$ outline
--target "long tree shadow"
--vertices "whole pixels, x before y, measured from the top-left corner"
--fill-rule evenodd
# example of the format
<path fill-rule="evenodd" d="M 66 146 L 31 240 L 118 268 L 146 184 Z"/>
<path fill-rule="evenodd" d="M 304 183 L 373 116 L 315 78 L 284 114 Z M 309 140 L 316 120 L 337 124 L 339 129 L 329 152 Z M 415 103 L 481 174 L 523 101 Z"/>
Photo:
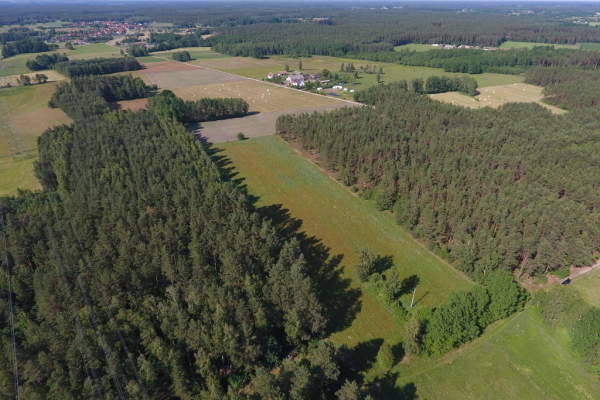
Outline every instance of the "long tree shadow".
<path fill-rule="evenodd" d="M 373 396 L 379 400 L 414 400 L 418 399 L 416 386 L 412 381 L 399 388 L 396 383 L 399 375 L 397 372 L 388 372 L 385 376 L 375 381 L 370 387 L 369 391 Z"/>
<path fill-rule="evenodd" d="M 280 204 L 258 207 L 258 213 L 271 220 L 285 240 L 296 238 L 299 242 L 307 264 L 307 273 L 311 278 L 328 320 L 328 334 L 343 330 L 350 326 L 361 308 L 360 295 L 360 290 L 351 287 L 351 280 L 342 276 L 342 268 L 340 264 L 343 259 L 343 254 L 332 255 L 329 248 L 323 244 L 321 239 L 311 236 L 300 230 L 303 221 L 291 216 L 290 212 Z"/>

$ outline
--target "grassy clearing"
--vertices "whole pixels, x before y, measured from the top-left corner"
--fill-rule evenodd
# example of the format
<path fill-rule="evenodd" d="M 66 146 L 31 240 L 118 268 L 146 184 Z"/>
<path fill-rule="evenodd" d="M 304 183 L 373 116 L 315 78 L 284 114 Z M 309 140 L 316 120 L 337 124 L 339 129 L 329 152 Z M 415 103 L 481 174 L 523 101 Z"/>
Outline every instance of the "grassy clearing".
<path fill-rule="evenodd" d="M 428 51 L 434 49 L 439 49 L 439 47 L 435 47 L 429 44 L 416 44 L 412 43 L 414 44 L 410 44 L 393 47 L 395 51 L 405 51 L 405 50 L 421 52 Z"/>
<path fill-rule="evenodd" d="M 291 230 L 307 240 L 315 242 L 324 247 L 329 261 L 342 266 L 338 280 L 347 281 L 352 289 L 360 293 L 359 313 L 346 324 L 335 323 L 337 328 L 331 338 L 337 343 L 344 343 L 353 346 L 380 338 L 398 344 L 402 330 L 387 313 L 370 295 L 360 292 L 361 286 L 354 273 L 353 266 L 357 261 L 356 250 L 368 246 L 377 254 L 391 257 L 402 278 L 417 275 L 420 280 L 416 298 L 420 305 L 435 305 L 447 299 L 449 293 L 470 287 L 471 283 L 461 274 L 437 258 L 416 242 L 385 213 L 377 210 L 374 204 L 356 196 L 323 173 L 320 169 L 293 150 L 291 146 L 275 135 L 238 142 L 232 142 L 218 145 L 218 154 L 230 160 L 236 179 L 242 179 L 251 194 L 258 197 L 257 206 L 263 208 L 285 230 Z M 335 300 L 333 284 L 324 286 L 323 298 Z M 410 294 L 404 294 L 401 299 L 405 303 L 410 303 Z M 341 317 L 343 313 L 336 313 L 329 318 Z"/>
<path fill-rule="evenodd" d="M 53 70 L 45 70 L 41 71 L 30 72 L 22 75 L 31 76 L 32 82 L 36 82 L 34 78 L 36 74 L 43 74 L 47 76 L 48 82 L 52 82 L 59 81 L 66 79 L 64 76 Z M 9 84 L 12 86 L 19 86 L 18 79 L 21 75 L 12 75 L 10 76 L 3 77 L 0 80 L 3 84 Z"/>
<path fill-rule="evenodd" d="M 474 97 L 468 96 L 458 92 L 452 92 L 436 94 L 429 96 L 432 98 L 439 101 L 450 103 L 471 108 L 480 108 L 489 106 L 497 108 L 506 103 L 513 102 L 535 102 L 549 109 L 554 113 L 559 114 L 567 112 L 559 108 L 546 104 L 541 101 L 543 97 L 541 87 L 522 83 L 517 84 L 497 86 L 479 89 L 480 95 Z"/>
<path fill-rule="evenodd" d="M 546 43 L 535 43 L 525 42 L 505 41 L 500 47 L 501 49 L 520 48 L 526 48 L 531 49 L 537 46 L 554 46 L 555 49 L 560 49 L 564 48 L 569 49 L 578 49 L 579 45 L 552 44 Z"/>
<path fill-rule="evenodd" d="M 588 273 L 580 278 L 574 280 L 571 285 L 578 289 L 582 294 L 586 301 L 590 304 L 595 306 L 600 307 L 600 269 L 597 269 L 589 273 Z"/>
<path fill-rule="evenodd" d="M 600 51 L 600 43 L 582 43 L 580 48 L 583 50 L 589 50 Z"/>
<path fill-rule="evenodd" d="M 36 158 L 37 160 L 37 151 L 35 150 L 30 152 L 30 157 L 26 159 L 22 159 L 14 162 L 11 156 L 6 156 L 0 157 L 0 196 L 10 196 L 17 195 L 17 189 L 30 190 L 39 190 L 42 188 L 33 171 L 33 163 Z"/>
<path fill-rule="evenodd" d="M 250 80 L 238 80 L 238 81 L 214 84 L 210 85 L 201 85 L 173 88 L 172 91 L 178 96 L 186 100 L 191 100 L 198 99 L 202 97 L 221 98 L 231 97 L 236 98 L 242 98 L 249 103 L 251 112 L 269 112 L 302 108 L 341 103 L 340 101 L 325 95 L 318 95 L 276 85 Z"/>
<path fill-rule="evenodd" d="M 429 360 L 419 360 L 410 365 L 400 365 L 393 370 L 399 386 L 409 382 L 415 382 L 420 398 L 433 399 L 544 399 L 595 399 L 600 393 L 600 384 L 598 378 L 587 372 L 568 347 L 563 342 L 564 332 L 558 332 L 554 335 L 548 333 L 547 329 L 536 320 L 530 309 L 505 321 L 501 321 L 490 327 L 484 335 L 454 352 L 440 358 Z"/>
<path fill-rule="evenodd" d="M 37 148 L 37 137 L 43 133 L 46 129 L 55 125 L 69 124 L 73 121 L 59 109 L 52 109 L 48 108 L 47 104 L 55 89 L 56 83 L 48 83 L 46 84 L 14 87 L 0 90 L 0 97 L 6 106 L 23 141 L 28 150 Z M 0 156 L 6 156 L 10 154 L 5 138 L 0 136 Z"/>

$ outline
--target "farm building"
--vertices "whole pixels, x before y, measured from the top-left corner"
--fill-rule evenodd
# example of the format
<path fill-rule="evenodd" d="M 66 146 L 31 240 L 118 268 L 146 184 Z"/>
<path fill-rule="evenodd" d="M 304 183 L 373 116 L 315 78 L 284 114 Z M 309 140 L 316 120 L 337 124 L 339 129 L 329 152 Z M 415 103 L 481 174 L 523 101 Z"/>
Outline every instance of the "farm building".
<path fill-rule="evenodd" d="M 294 71 L 293 73 L 286 78 L 286 81 L 290 83 L 290 85 L 299 87 L 303 87 L 304 85 L 304 75 L 298 71 Z"/>
<path fill-rule="evenodd" d="M 267 79 L 272 79 L 274 75 L 274 73 L 270 72 L 269 72 L 267 77 L 269 78 Z"/>
<path fill-rule="evenodd" d="M 278 74 L 278 76 L 287 76 L 288 74 L 288 72 L 286 71 L 279 71 Z"/>

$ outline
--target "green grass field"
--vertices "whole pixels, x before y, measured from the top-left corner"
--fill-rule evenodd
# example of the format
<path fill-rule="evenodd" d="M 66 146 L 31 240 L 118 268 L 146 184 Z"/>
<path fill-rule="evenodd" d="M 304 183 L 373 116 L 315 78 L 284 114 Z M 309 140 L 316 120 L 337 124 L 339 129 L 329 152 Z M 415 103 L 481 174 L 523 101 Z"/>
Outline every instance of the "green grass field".
<path fill-rule="evenodd" d="M 418 360 L 410 365 L 401 364 L 392 371 L 398 375 L 397 385 L 401 386 L 409 382 L 416 384 L 419 398 L 452 400 L 479 399 L 537 399 L 541 400 L 558 399 L 596 399 L 600 393 L 600 383 L 597 377 L 587 372 L 562 339 L 567 333 L 550 334 L 536 319 L 530 309 L 506 320 L 499 322 L 489 328 L 481 337 L 457 350 L 440 358 L 428 360 Z M 391 395 L 383 398 L 395 398 Z"/>
<path fill-rule="evenodd" d="M 360 310 L 348 327 L 330 336 L 334 342 L 355 346 L 362 358 L 357 362 L 364 367 L 364 384 L 369 387 L 374 382 L 373 393 L 379 400 L 400 399 L 400 388 L 415 385 L 420 399 L 594 399 L 600 392 L 600 381 L 587 372 L 569 348 L 567 332 L 549 333 L 528 310 L 491 326 L 481 337 L 444 356 L 399 363 L 384 377 L 374 363 L 378 340 L 383 339 L 393 344 L 400 340 L 402 330 L 369 295 L 362 291 Z M 217 145 L 216 155 L 247 188 L 250 194 L 258 198 L 256 205 L 273 218 L 281 227 L 290 229 L 327 247 L 329 260 L 341 257 L 342 272 L 339 278 L 351 281 L 351 288 L 360 288 L 351 267 L 356 261 L 355 248 L 370 246 L 377 254 L 393 256 L 394 266 L 404 277 L 415 273 L 422 279 L 416 297 L 429 292 L 419 303 L 431 306 L 443 301 L 450 292 L 467 288 L 471 285 L 464 277 L 431 254 L 393 222 L 388 214 L 378 211 L 371 202 L 358 198 L 329 177 L 278 137 L 271 136 Z M 282 209 L 289 219 L 281 218 L 276 211 Z"/>
<path fill-rule="evenodd" d="M 15 162 L 11 156 L 4 156 L 0 157 L 0 196 L 10 196 L 17 195 L 17 189 L 40 190 L 41 186 L 34 174 L 33 169 L 33 163 L 36 158 L 37 160 L 37 150 L 29 152 L 30 156 L 29 158 L 16 161 Z"/>
<path fill-rule="evenodd" d="M 585 300 L 590 304 L 595 306 L 600 307 L 600 268 L 593 271 L 584 275 L 576 279 L 570 284 L 581 292 Z"/>
<path fill-rule="evenodd" d="M 402 278 L 417 274 L 419 281 L 416 300 L 420 299 L 419 305 L 434 305 L 444 301 L 451 292 L 469 288 L 472 284 L 467 278 L 433 255 L 395 223 L 389 214 L 377 210 L 374 204 L 356 196 L 326 175 L 316 166 L 308 161 L 288 144 L 275 135 L 242 141 L 219 144 L 217 148 L 224 150 L 216 153 L 231 160 L 236 179 L 242 179 L 251 194 L 258 197 L 257 207 L 283 208 L 300 225 L 299 230 L 328 248 L 329 260 L 341 259 L 342 272 L 340 277 L 351 282 L 351 287 L 360 290 L 361 286 L 353 271 L 353 266 L 357 261 L 356 250 L 368 246 L 378 255 L 391 257 Z M 363 292 L 360 296 L 360 311 L 350 325 L 332 335 L 334 342 L 353 345 L 376 338 L 382 338 L 396 344 L 400 339 L 402 329 L 371 296 Z M 402 302 L 410 304 L 410 293 L 402 297 Z"/>
<path fill-rule="evenodd" d="M 421 52 L 428 51 L 434 49 L 439 49 L 439 47 L 435 47 L 429 44 L 420 44 L 410 43 L 412 44 L 408 44 L 394 47 L 395 52 L 396 51 L 401 51 L 405 50 Z"/>
<path fill-rule="evenodd" d="M 507 41 L 502 43 L 500 47 L 501 49 L 520 48 L 526 48 L 531 49 L 536 46 L 554 46 L 555 49 L 564 49 L 562 48 L 571 49 L 577 49 L 580 47 L 577 45 L 551 44 L 547 43 L 537 43 L 523 42 Z"/>
<path fill-rule="evenodd" d="M 582 43 L 580 48 L 583 50 L 587 50 L 600 51 L 600 43 Z"/>

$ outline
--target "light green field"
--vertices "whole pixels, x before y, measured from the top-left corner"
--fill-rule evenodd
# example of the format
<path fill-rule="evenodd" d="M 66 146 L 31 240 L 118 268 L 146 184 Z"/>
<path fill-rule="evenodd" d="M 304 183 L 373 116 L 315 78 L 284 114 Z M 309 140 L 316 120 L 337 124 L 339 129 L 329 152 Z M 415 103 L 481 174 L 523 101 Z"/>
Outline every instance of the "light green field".
<path fill-rule="evenodd" d="M 593 271 L 573 280 L 571 285 L 578 289 L 582 294 L 585 300 L 590 304 L 595 306 L 600 307 L 600 268 Z"/>
<path fill-rule="evenodd" d="M 407 51 L 405 50 L 421 52 L 428 51 L 434 49 L 438 49 L 441 47 L 435 47 L 430 44 L 418 44 L 413 43 L 394 47 L 395 52 L 396 51 Z"/>
<path fill-rule="evenodd" d="M 213 51 L 208 47 L 191 47 L 189 48 L 185 48 L 177 49 L 169 51 L 156 52 L 151 54 L 157 56 L 172 59 L 172 53 L 179 51 L 188 51 L 192 59 L 191 61 L 212 59 L 231 58 L 230 56 L 224 55 Z"/>
<path fill-rule="evenodd" d="M 36 158 L 37 160 L 37 150 L 29 151 L 30 157 L 26 159 L 21 159 L 15 162 L 11 156 L 6 156 L 0 157 L 0 196 L 10 196 L 17 195 L 17 189 L 40 190 L 41 186 L 38 181 L 33 172 L 33 163 Z"/>
<path fill-rule="evenodd" d="M 569 336 L 563 331 L 552 336 L 534 317 L 530 309 L 524 312 L 491 326 L 481 337 L 457 350 L 440 358 L 429 360 L 417 360 L 411 365 L 402 364 L 393 370 L 399 377 L 397 381 L 398 387 L 410 382 L 415 383 L 420 398 L 432 400 L 437 399 L 451 400 L 480 399 L 526 399 L 530 400 L 571 399 L 597 399 L 600 394 L 600 383 L 597 377 L 587 372 L 573 354 L 564 338 Z M 379 399 L 395 398 L 391 395 Z"/>
<path fill-rule="evenodd" d="M 425 79 L 430 76 L 439 75 L 453 76 L 462 74 L 447 73 L 440 69 L 424 67 L 403 66 L 391 63 L 376 63 L 359 60 L 320 56 L 315 56 L 299 60 L 280 56 L 272 56 L 271 58 L 261 60 L 248 57 L 224 57 L 211 59 L 207 58 L 199 58 L 189 63 L 252 78 L 266 80 L 269 72 L 277 72 L 285 69 L 286 65 L 293 71 L 298 69 L 300 60 L 302 63 L 302 72 L 313 74 L 320 73 L 324 68 L 337 73 L 343 64 L 353 63 L 356 68 L 374 64 L 383 68 L 382 83 L 387 83 L 400 80 L 410 80 L 416 78 L 421 78 Z M 476 79 L 479 87 L 495 86 L 523 82 L 522 76 L 485 73 L 471 76 Z M 343 85 L 355 90 L 364 90 L 377 84 L 376 74 L 361 73 L 356 84 Z M 352 99 L 352 94 L 346 92 L 341 94 L 343 99 Z"/>
<path fill-rule="evenodd" d="M 25 65 L 27 60 L 33 59 L 40 54 L 50 54 L 55 52 L 66 53 L 69 59 L 80 59 L 103 58 L 120 57 L 120 50 L 102 43 L 78 45 L 74 45 L 75 50 L 69 50 L 64 48 L 64 43 L 59 43 L 59 49 L 53 51 L 41 53 L 33 53 L 21 54 L 1 60 L 0 63 L 4 64 L 4 69 L 0 71 L 0 76 L 18 75 L 32 72 Z"/>
<path fill-rule="evenodd" d="M 520 48 L 526 48 L 531 49 L 536 46 L 554 46 L 555 49 L 564 49 L 562 48 L 571 49 L 578 49 L 579 45 L 552 44 L 546 43 L 539 43 L 523 42 L 507 41 L 502 43 L 500 47 L 501 49 Z"/>
<path fill-rule="evenodd" d="M 519 83 L 515 84 L 489 87 L 479 89 L 480 94 L 473 97 L 457 92 L 451 92 L 429 95 L 433 99 L 444 102 L 471 108 L 493 107 L 496 108 L 504 104 L 512 102 L 534 102 L 539 104 L 557 114 L 565 113 L 566 111 L 557 107 L 551 106 L 541 101 L 543 97 L 542 92 L 543 88 L 529 84 Z"/>
<path fill-rule="evenodd" d="M 583 50 L 587 50 L 600 51 L 600 43 L 582 43 L 581 45 L 581 49 Z"/>
<path fill-rule="evenodd" d="M 418 304 L 433 305 L 445 301 L 451 292 L 469 288 L 472 284 L 468 279 L 432 254 L 395 223 L 389 214 L 378 211 L 373 203 L 358 197 L 323 173 L 318 167 L 308 161 L 288 144 L 275 135 L 242 141 L 219 144 L 217 156 L 224 156 L 231 161 L 236 180 L 242 178 L 251 195 L 258 197 L 257 207 L 281 208 L 300 225 L 297 231 L 328 249 L 329 261 L 340 257 L 342 269 L 340 278 L 349 282 L 352 288 L 360 290 L 361 286 L 354 273 L 353 266 L 357 261 L 356 250 L 368 246 L 378 255 L 391 256 L 394 264 L 403 279 L 416 274 L 420 280 L 417 291 Z M 395 344 L 400 340 L 402 329 L 370 295 L 363 292 L 360 296 L 360 311 L 349 325 L 337 329 L 331 338 L 337 343 L 345 343 L 352 346 L 381 337 Z M 327 285 L 324 289 L 322 298 L 327 300 L 336 285 Z M 405 294 L 400 300 L 410 305 L 410 294 Z M 266 214 L 274 215 L 275 222 L 281 222 L 276 212 L 271 211 Z M 331 319 L 341 316 L 329 314 Z M 284 228 L 294 223 L 289 220 Z"/>

